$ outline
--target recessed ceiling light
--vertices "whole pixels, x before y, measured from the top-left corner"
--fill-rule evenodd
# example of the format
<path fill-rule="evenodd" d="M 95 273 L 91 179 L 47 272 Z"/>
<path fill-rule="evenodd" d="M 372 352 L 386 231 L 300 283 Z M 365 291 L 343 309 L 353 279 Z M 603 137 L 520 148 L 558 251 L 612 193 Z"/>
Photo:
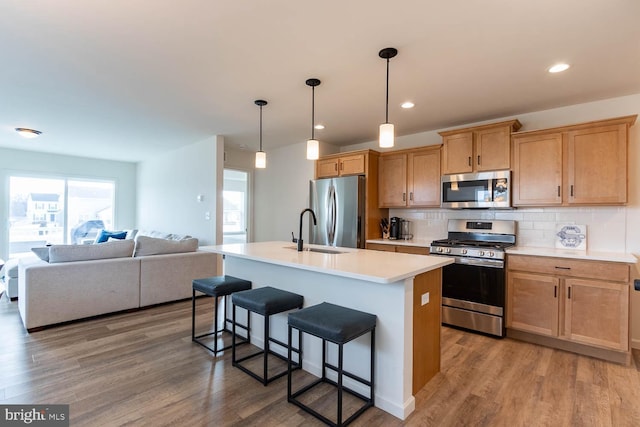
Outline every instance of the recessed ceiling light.
<path fill-rule="evenodd" d="M 401 106 L 402 108 L 407 109 L 413 108 L 416 105 L 413 102 L 409 101 L 402 103 Z"/>
<path fill-rule="evenodd" d="M 560 64 L 556 64 L 549 68 L 548 71 L 550 73 L 558 73 L 567 70 L 570 66 L 569 64 L 563 63 L 558 63 Z"/>
<path fill-rule="evenodd" d="M 325 126 L 321 124 L 318 124 L 314 126 L 315 129 L 320 130 L 325 129 Z"/>
<path fill-rule="evenodd" d="M 42 134 L 42 132 L 37 130 L 27 128 L 23 128 L 19 127 L 14 129 L 22 136 L 22 137 L 30 139 L 35 138 Z"/>

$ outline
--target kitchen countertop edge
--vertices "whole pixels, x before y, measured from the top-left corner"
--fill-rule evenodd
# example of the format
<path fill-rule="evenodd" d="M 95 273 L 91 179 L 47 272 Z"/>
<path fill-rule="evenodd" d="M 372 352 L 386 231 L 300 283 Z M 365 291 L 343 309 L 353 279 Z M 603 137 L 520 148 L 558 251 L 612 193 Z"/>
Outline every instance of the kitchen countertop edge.
<path fill-rule="evenodd" d="M 635 264 L 639 261 L 634 254 L 613 252 L 593 251 L 583 251 L 575 250 L 540 247 L 517 246 L 506 249 L 507 255 L 511 254 L 516 255 L 526 255 L 550 257 L 578 259 L 614 262 L 620 263 Z"/>

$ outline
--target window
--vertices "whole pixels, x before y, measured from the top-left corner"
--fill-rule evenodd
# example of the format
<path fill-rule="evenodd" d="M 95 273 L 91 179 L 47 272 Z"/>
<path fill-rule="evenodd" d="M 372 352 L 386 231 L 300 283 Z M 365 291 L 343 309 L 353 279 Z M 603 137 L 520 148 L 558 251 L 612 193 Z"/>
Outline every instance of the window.
<path fill-rule="evenodd" d="M 12 176 L 9 182 L 9 257 L 17 257 L 30 252 L 31 248 L 48 244 L 85 243 L 92 241 L 100 228 L 113 229 L 113 209 L 115 189 L 115 182 L 58 178 L 44 178 Z"/>
<path fill-rule="evenodd" d="M 237 170 L 225 169 L 224 174 L 223 197 L 223 243 L 245 243 L 249 240 L 247 238 L 248 220 L 248 172 L 241 171 Z"/>

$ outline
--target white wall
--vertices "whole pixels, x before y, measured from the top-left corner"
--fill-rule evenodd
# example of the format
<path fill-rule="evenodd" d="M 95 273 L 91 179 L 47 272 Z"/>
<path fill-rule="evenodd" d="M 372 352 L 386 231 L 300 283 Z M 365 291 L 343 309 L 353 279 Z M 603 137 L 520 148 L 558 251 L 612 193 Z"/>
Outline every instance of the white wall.
<path fill-rule="evenodd" d="M 9 176 L 14 175 L 23 175 L 57 177 L 68 177 L 90 179 L 101 179 L 114 181 L 116 186 L 116 193 L 114 219 L 114 227 L 120 229 L 134 228 L 136 216 L 136 163 L 121 162 L 51 154 L 28 151 L 0 148 L 0 192 L 0 243 L 0 258 L 8 259 L 8 226 L 9 222 L 8 213 Z"/>
<path fill-rule="evenodd" d="M 290 242 L 292 230 L 298 238 L 300 212 L 309 206 L 309 180 L 314 179 L 314 161 L 306 160 L 306 142 L 275 149 L 267 152 L 267 169 L 255 170 L 254 187 L 255 191 L 254 196 L 255 209 L 254 213 L 255 233 L 255 241 L 286 240 Z M 308 241 L 307 217 L 304 218 L 303 239 Z"/>
<path fill-rule="evenodd" d="M 556 223 L 565 222 L 587 225 L 589 249 L 593 250 L 634 253 L 640 257 L 640 142 L 640 122 L 630 128 L 629 155 L 629 203 L 623 207 L 548 208 L 530 209 L 518 209 L 511 211 L 459 211 L 435 209 L 424 210 L 390 209 L 390 215 L 412 219 L 414 227 L 413 232 L 416 237 L 429 239 L 446 237 L 446 223 L 449 218 L 481 218 L 514 219 L 518 221 L 518 244 L 554 247 L 553 233 Z M 313 177 L 313 166 L 304 162 L 304 144 L 278 149 L 278 164 L 266 171 L 264 184 L 261 188 L 260 203 L 256 203 L 257 231 L 260 240 L 280 240 L 289 229 L 297 229 L 299 211 L 308 204 L 308 187 L 301 181 L 304 174 L 307 180 Z M 537 112 L 511 116 L 488 121 L 493 122 L 517 118 L 524 124 L 521 130 L 539 129 L 636 114 L 640 114 L 640 94 Z M 427 145 L 440 144 L 442 140 L 438 132 L 446 129 L 396 137 L 395 150 Z M 640 292 L 632 291 L 632 339 L 634 348 L 640 348 Z M 377 146 L 377 140 L 340 148 L 342 152 L 363 149 L 381 150 Z M 634 277 L 640 277 L 640 272 L 636 268 L 633 272 Z M 488 122 L 469 123 L 470 126 Z"/>
<path fill-rule="evenodd" d="M 137 179 L 138 183 L 137 218 L 137 228 L 145 230 L 156 230 L 170 233 L 187 234 L 199 239 L 201 245 L 210 245 L 222 240 L 221 227 L 216 225 L 222 218 L 221 212 L 223 160 L 224 139 L 218 135 L 204 140 L 157 156 L 139 163 Z M 198 194 L 203 196 L 202 203 L 197 200 Z M 208 212 L 210 219 L 205 219 Z"/>

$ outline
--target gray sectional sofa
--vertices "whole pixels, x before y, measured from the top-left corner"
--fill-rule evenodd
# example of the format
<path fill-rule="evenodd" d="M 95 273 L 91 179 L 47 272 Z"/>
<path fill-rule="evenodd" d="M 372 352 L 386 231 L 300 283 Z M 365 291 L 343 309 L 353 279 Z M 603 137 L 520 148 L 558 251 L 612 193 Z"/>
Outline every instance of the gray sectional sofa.
<path fill-rule="evenodd" d="M 135 240 L 118 240 L 92 245 L 53 245 L 35 257 L 22 258 L 19 262 L 18 287 L 18 306 L 25 328 L 30 332 L 41 327 L 83 318 L 183 299 L 191 297 L 193 279 L 217 275 L 218 255 L 198 250 L 197 239 L 170 240 L 138 235 Z"/>

